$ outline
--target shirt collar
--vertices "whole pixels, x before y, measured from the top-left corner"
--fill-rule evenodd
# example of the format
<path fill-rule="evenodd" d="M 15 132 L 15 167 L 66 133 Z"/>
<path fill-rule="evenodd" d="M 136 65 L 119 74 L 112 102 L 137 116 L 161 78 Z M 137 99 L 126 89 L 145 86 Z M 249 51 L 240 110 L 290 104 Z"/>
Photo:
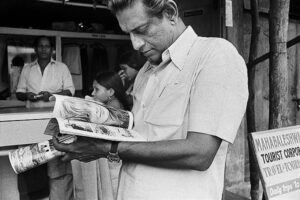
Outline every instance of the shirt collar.
<path fill-rule="evenodd" d="M 167 60 L 168 58 L 172 58 L 171 59 L 177 67 L 181 70 L 183 69 L 184 64 L 186 57 L 188 54 L 190 49 L 194 43 L 198 36 L 197 35 L 194 31 L 191 26 L 188 26 L 186 29 L 179 37 L 168 49 L 163 52 L 162 56 L 162 60 Z"/>
<path fill-rule="evenodd" d="M 164 69 L 171 60 L 170 57 L 171 56 L 163 58 L 161 63 L 158 65 L 154 65 L 149 62 L 148 63 L 146 68 L 145 71 L 146 72 L 156 73 Z"/>
<path fill-rule="evenodd" d="M 31 66 L 39 65 L 38 64 L 37 58 L 32 64 Z M 50 64 L 54 64 L 55 62 L 56 61 L 52 58 L 51 57 Z"/>

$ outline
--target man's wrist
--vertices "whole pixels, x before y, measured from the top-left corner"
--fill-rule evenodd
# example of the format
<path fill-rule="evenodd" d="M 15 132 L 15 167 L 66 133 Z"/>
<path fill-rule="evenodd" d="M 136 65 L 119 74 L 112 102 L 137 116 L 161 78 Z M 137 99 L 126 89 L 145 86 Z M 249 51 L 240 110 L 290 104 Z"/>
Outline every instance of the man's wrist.
<path fill-rule="evenodd" d="M 107 159 L 111 162 L 120 162 L 120 158 L 118 152 L 118 146 L 119 142 L 115 141 L 112 141 L 111 144 L 110 149 L 107 155 Z"/>

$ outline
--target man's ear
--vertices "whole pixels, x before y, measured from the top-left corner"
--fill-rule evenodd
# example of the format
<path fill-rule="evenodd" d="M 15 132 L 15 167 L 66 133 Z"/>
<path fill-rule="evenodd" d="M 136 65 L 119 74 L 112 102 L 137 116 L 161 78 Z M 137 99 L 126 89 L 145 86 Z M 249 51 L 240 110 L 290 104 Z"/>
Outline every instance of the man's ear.
<path fill-rule="evenodd" d="M 167 5 L 165 11 L 164 9 L 164 14 L 173 24 L 177 23 L 179 14 L 178 12 L 178 8 L 177 5 L 174 0 L 167 0 Z"/>

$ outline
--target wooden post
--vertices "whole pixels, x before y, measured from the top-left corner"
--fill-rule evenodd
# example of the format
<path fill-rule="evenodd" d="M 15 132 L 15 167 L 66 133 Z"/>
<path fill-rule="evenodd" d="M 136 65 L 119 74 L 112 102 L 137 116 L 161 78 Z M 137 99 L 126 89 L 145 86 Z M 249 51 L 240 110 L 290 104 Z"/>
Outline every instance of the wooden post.
<path fill-rule="evenodd" d="M 269 74 L 269 88 L 270 86 L 269 95 L 269 129 L 273 129 L 283 127 L 290 125 L 288 118 L 288 73 L 287 50 L 287 35 L 289 19 L 289 10 L 290 0 L 270 0 L 269 25 L 269 31 L 270 35 L 269 37 L 270 51 Z"/>
<path fill-rule="evenodd" d="M 62 48 L 61 43 L 62 45 L 61 41 L 61 37 L 60 36 L 56 36 L 55 38 L 56 44 L 56 60 L 61 62 L 62 60 Z"/>
<path fill-rule="evenodd" d="M 255 116 L 255 104 L 254 106 L 255 98 L 255 90 L 254 86 L 255 78 L 255 65 L 250 64 L 257 58 L 258 50 L 260 30 L 259 17 L 258 0 L 251 0 L 251 22 L 252 26 L 251 35 L 251 41 L 250 45 L 249 60 L 247 68 L 248 68 L 248 78 L 249 98 L 247 106 L 247 130 L 248 134 L 256 131 Z M 254 151 L 251 144 L 250 145 L 250 140 L 248 140 L 250 168 L 250 179 L 251 189 L 250 194 L 252 200 L 259 200 L 259 170 L 258 165 L 256 161 Z"/>
<path fill-rule="evenodd" d="M 296 99 L 300 100 L 300 58 L 300 45 L 297 45 L 296 48 L 296 79 Z M 300 108 L 298 107 L 300 104 L 300 102 L 297 102 L 297 106 L 296 119 L 296 125 L 300 125 Z M 299 35 L 300 38 L 300 24 L 297 24 L 296 27 L 296 35 Z"/>
<path fill-rule="evenodd" d="M 288 116 L 288 72 L 287 53 L 287 49 L 286 45 L 287 41 L 287 35 L 289 15 L 289 10 L 290 0 L 270 0 L 269 26 L 270 35 L 269 39 L 270 49 L 270 63 L 269 80 L 270 90 L 269 125 L 269 129 L 284 127 L 289 125 Z"/>

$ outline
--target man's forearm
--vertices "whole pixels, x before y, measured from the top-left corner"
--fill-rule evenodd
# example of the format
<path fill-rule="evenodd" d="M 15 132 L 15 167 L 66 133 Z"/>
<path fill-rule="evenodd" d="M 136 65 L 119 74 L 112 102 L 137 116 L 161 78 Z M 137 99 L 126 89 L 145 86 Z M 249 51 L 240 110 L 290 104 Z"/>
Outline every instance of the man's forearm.
<path fill-rule="evenodd" d="M 168 168 L 173 168 L 190 169 L 194 167 L 190 161 L 192 156 L 191 150 L 186 148 L 187 145 L 185 140 L 174 140 L 172 141 L 146 142 L 136 143 L 126 142 L 121 142 L 119 145 L 119 154 L 122 160 L 126 162 L 132 162 L 159 167 Z M 180 146 L 182 148 L 177 148 Z"/>
<path fill-rule="evenodd" d="M 130 162 L 134 162 L 158 167 L 170 168 L 179 169 L 190 169 L 202 171 L 208 169 L 211 164 L 220 145 L 221 139 L 213 136 L 197 133 L 192 134 L 187 139 L 166 141 L 150 142 L 133 143 L 129 142 L 121 142 L 119 145 L 119 154 L 122 160 Z"/>
<path fill-rule="evenodd" d="M 118 152 L 121 159 L 125 162 L 131 162 L 164 168 L 181 169 L 185 169 L 203 171 L 209 168 L 212 163 L 222 141 L 220 138 L 206 134 L 193 132 L 189 132 L 187 138 L 188 139 L 183 139 L 152 142 L 119 142 Z M 55 138 L 53 138 L 53 142 L 56 149 L 67 153 L 62 158 L 63 161 L 68 161 L 74 159 L 80 159 L 85 162 L 85 157 L 90 161 L 91 156 L 98 158 L 107 156 L 110 148 L 111 142 L 109 141 L 91 138 L 80 137 L 76 142 L 67 145 L 57 142 Z"/>

